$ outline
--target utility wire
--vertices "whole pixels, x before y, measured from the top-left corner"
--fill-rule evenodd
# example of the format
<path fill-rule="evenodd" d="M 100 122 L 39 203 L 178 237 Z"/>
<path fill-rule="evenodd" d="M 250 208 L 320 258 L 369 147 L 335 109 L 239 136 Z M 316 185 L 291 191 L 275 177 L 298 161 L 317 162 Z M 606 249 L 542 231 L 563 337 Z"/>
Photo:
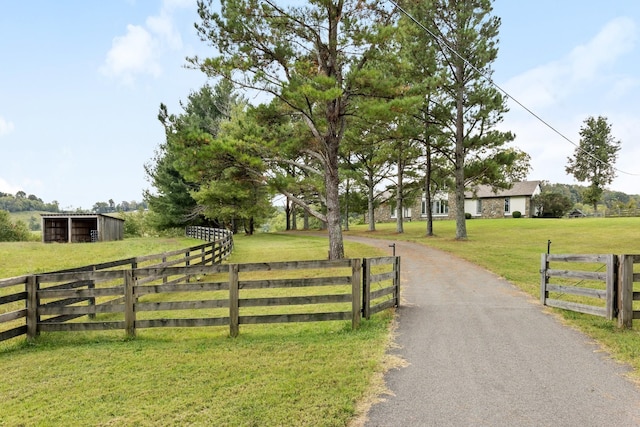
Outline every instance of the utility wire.
<path fill-rule="evenodd" d="M 464 62 L 488 81 L 492 85 L 501 92 L 508 98 L 512 99 L 518 105 L 535 118 L 562 138 L 590 157 L 620 173 L 633 176 L 640 176 L 640 174 L 627 172 L 610 165 L 584 149 L 570 139 L 510 94 L 498 84 L 494 82 L 488 74 L 480 70 L 465 58 L 445 41 L 420 22 L 402 7 L 394 0 L 387 0 L 392 4 L 408 18 L 435 39 L 438 44 L 443 45 L 452 53 Z"/>

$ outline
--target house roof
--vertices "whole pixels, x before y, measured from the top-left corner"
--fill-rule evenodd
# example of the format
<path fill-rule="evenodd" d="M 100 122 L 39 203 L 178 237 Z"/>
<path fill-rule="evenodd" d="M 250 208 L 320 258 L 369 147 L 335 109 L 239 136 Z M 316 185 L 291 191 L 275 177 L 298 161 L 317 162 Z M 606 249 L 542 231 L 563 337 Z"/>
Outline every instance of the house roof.
<path fill-rule="evenodd" d="M 532 196 L 542 181 L 523 181 L 521 182 L 514 182 L 510 189 L 503 189 L 496 192 L 488 185 L 480 185 L 475 188 L 475 191 L 465 191 L 465 198 L 469 199 L 474 198 L 484 198 L 505 197 L 528 196 Z"/>

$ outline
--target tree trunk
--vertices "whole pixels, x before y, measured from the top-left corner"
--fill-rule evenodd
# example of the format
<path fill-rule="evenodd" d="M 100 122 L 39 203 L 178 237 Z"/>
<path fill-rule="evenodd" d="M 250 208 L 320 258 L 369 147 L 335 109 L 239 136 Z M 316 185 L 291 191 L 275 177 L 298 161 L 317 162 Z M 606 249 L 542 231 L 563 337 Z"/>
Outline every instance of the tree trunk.
<path fill-rule="evenodd" d="M 327 227 L 329 238 L 329 258 L 331 260 L 344 258 L 344 249 L 340 216 L 339 186 L 338 165 L 338 147 L 339 143 L 338 138 L 331 133 L 325 139 L 327 150 L 327 157 L 325 165 L 326 206 L 327 210 L 326 219 L 327 217 Z"/>
<path fill-rule="evenodd" d="M 349 184 L 349 179 L 348 177 L 346 181 L 345 198 L 345 204 L 344 225 L 344 229 L 345 231 L 349 231 L 349 189 L 350 191 Z"/>
<path fill-rule="evenodd" d="M 396 214 L 397 218 L 396 223 L 396 233 L 403 233 L 403 212 L 404 214 L 403 195 L 404 191 L 403 186 L 403 170 L 404 172 L 403 155 L 401 148 L 399 151 L 398 166 L 397 182 L 396 193 Z"/>
<path fill-rule="evenodd" d="M 368 219 L 368 231 L 375 231 L 375 226 L 374 203 L 374 186 L 371 179 L 369 177 L 367 185 L 368 213 L 367 211 Z"/>
<path fill-rule="evenodd" d="M 293 230 L 297 230 L 297 215 L 296 213 L 297 209 L 295 204 L 292 204 L 291 209 L 290 216 L 291 214 L 291 229 Z"/>
<path fill-rule="evenodd" d="M 425 183 L 425 200 L 427 219 L 427 225 L 426 236 L 433 237 L 433 214 L 432 209 L 431 180 L 432 169 L 431 160 L 431 148 L 429 140 L 427 136 L 426 153 L 426 160 Z"/>
<path fill-rule="evenodd" d="M 292 204 L 288 197 L 287 198 L 285 204 L 286 227 L 287 232 L 291 229 L 291 224 L 290 220 L 291 216 L 291 206 Z"/>
<path fill-rule="evenodd" d="M 459 59 L 456 66 L 457 93 L 456 108 L 456 133 L 455 156 L 455 170 L 456 214 L 456 240 L 467 240 L 467 235 L 464 202 L 465 183 L 464 168 L 464 160 L 465 155 L 464 150 L 464 84 L 463 79 L 464 65 Z"/>

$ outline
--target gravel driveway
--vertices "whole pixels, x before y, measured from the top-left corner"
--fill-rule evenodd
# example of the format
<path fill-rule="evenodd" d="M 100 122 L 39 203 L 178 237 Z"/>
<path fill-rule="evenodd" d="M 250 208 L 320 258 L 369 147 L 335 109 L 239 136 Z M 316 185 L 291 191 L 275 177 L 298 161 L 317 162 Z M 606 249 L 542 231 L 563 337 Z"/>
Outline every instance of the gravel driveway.
<path fill-rule="evenodd" d="M 614 361 L 588 337 L 564 325 L 533 299 L 505 280 L 481 268 L 443 252 L 413 243 L 396 242 L 396 253 L 401 256 L 402 304 L 398 311 L 397 347 L 388 350 L 408 362 L 406 367 L 391 370 L 384 376 L 389 395 L 381 396 L 383 401 L 373 405 L 367 415 L 365 426 L 630 426 L 640 425 L 640 389 L 627 378 L 628 368 Z M 352 237 L 347 238 L 389 250 L 389 241 Z"/>

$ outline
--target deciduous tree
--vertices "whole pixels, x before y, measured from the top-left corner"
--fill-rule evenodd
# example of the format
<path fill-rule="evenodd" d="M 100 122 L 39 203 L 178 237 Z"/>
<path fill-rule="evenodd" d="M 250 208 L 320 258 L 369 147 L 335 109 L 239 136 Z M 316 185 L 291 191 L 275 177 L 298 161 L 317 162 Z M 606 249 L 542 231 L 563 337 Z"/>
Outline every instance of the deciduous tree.
<path fill-rule="evenodd" d="M 574 152 L 573 156 L 568 158 L 568 164 L 565 169 L 567 173 L 572 174 L 579 182 L 590 182 L 589 187 L 583 191 L 583 201 L 592 205 L 597 212 L 597 203 L 601 200 L 605 187 L 612 182 L 616 175 L 616 170 L 614 166 L 621 144 L 620 140 L 615 140 L 611 133 L 611 126 L 608 122 L 606 117 L 599 116 L 587 118 L 580 130 L 580 141 Z"/>

